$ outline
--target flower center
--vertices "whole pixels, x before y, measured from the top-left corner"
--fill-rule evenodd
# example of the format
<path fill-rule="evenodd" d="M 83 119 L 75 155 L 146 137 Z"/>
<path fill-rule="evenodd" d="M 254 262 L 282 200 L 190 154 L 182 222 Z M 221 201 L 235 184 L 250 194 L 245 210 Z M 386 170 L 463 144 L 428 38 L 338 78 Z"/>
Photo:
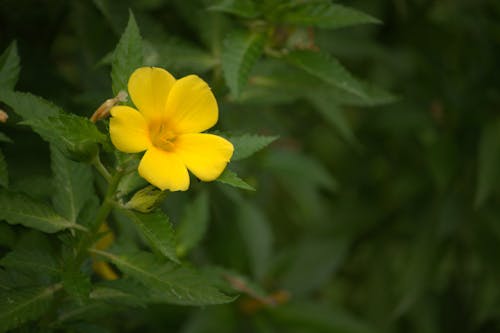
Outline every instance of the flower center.
<path fill-rule="evenodd" d="M 153 122 L 149 127 L 151 143 L 156 147 L 166 151 L 172 151 L 174 148 L 174 144 L 177 134 L 168 127 L 166 123 L 159 121 L 161 122 Z"/>

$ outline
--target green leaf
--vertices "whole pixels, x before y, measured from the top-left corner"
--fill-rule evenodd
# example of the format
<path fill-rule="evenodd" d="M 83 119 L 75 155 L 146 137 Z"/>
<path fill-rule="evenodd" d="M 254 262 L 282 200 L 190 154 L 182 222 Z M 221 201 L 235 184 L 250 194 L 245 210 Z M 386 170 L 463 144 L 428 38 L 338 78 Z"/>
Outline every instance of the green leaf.
<path fill-rule="evenodd" d="M 196 246 L 202 239 L 207 229 L 209 220 L 209 198 L 207 192 L 203 191 L 191 202 L 186 206 L 182 220 L 177 229 L 177 253 L 181 256 L 185 255 L 190 250 Z"/>
<path fill-rule="evenodd" d="M 31 127 L 45 140 L 52 144 L 59 149 L 67 156 L 74 160 L 89 161 L 98 153 L 98 144 L 106 143 L 106 136 L 98 130 L 94 123 L 87 119 L 73 114 L 60 114 L 56 116 L 27 120 L 22 123 Z"/>
<path fill-rule="evenodd" d="M 242 201 L 241 200 L 239 207 L 237 221 L 241 236 L 243 238 L 250 261 L 253 274 L 258 279 L 262 278 L 267 271 L 269 266 L 272 252 L 273 234 L 268 220 L 258 208 L 252 204 Z"/>
<path fill-rule="evenodd" d="M 120 39 L 118 44 L 114 52 L 113 57 L 111 73 L 112 87 L 114 95 L 117 95 L 120 90 L 127 91 L 127 86 L 129 78 L 133 71 L 143 65 L 143 44 L 141 36 L 133 14 L 134 13 L 130 12 L 129 20 L 126 28 Z"/>
<path fill-rule="evenodd" d="M 133 211 L 126 209 L 121 210 L 131 219 L 152 248 L 154 250 L 169 259 L 175 262 L 179 262 L 176 253 L 176 240 L 174 231 L 167 215 L 165 215 L 162 211 L 158 210 L 147 214 Z"/>
<path fill-rule="evenodd" d="M 6 164 L 5 158 L 3 154 L 2 150 L 0 150 L 0 186 L 7 187 L 9 182 L 8 175 L 7 162 Z"/>
<path fill-rule="evenodd" d="M 294 24 L 306 26 L 316 26 L 322 28 L 334 29 L 362 24 L 373 23 L 381 23 L 378 19 L 354 9 L 326 1 L 319 2 L 314 0 L 313 2 L 304 2 L 296 3 L 281 9 L 276 15 L 276 21 L 283 23 Z"/>
<path fill-rule="evenodd" d="M 340 64 L 338 60 L 327 54 L 306 50 L 299 50 L 291 52 L 285 56 L 285 59 L 293 65 L 333 86 L 362 98 L 367 98 L 363 84 L 355 78 Z"/>
<path fill-rule="evenodd" d="M 263 136 L 259 135 L 243 134 L 245 135 L 229 137 L 228 139 L 234 146 L 234 153 L 231 159 L 232 161 L 236 161 L 244 159 L 249 157 L 255 153 L 261 150 L 273 142 L 278 139 L 278 136 Z"/>
<path fill-rule="evenodd" d="M 234 299 L 223 294 L 214 287 L 211 280 L 201 274 L 187 267 L 182 267 L 172 263 L 162 261 L 153 255 L 145 252 L 141 252 L 128 256 L 120 256 L 107 252 L 96 250 L 91 250 L 114 264 L 127 275 L 148 287 L 151 293 L 150 298 L 156 302 L 198 306 L 205 305 L 228 303 Z"/>
<path fill-rule="evenodd" d="M 12 139 L 11 139 L 6 135 L 4 133 L 0 132 L 0 142 L 4 142 L 11 143 L 13 142 Z"/>
<path fill-rule="evenodd" d="M 56 284 L 48 287 L 23 289 L 0 294 L 0 332 L 4 332 L 11 329 L 18 327 L 28 321 L 37 319 L 46 312 L 49 308 L 55 292 L 62 288 L 60 284 Z"/>
<path fill-rule="evenodd" d="M 206 72 L 218 64 L 218 60 L 211 54 L 198 46 L 178 37 L 168 37 L 170 38 L 160 40 L 151 45 L 147 44 L 146 51 L 150 51 L 145 53 L 145 65 L 151 66 L 158 65 L 162 67 L 167 68 L 171 71 L 187 73 L 197 73 Z"/>
<path fill-rule="evenodd" d="M 256 190 L 240 178 L 237 175 L 237 174 L 230 170 L 226 168 L 223 172 L 216 180 L 216 181 L 235 187 L 247 190 L 254 191 Z"/>
<path fill-rule="evenodd" d="M 5 51 L 0 56 L 0 89 L 4 89 L 13 90 L 18 80 L 20 69 L 20 60 L 18 55 L 17 46 L 17 42 L 13 41 Z"/>
<path fill-rule="evenodd" d="M 246 84 L 251 70 L 258 59 L 261 56 L 266 39 L 264 34 L 238 31 L 227 36 L 224 40 L 221 58 L 224 75 L 226 82 L 232 93 L 235 97 L 238 97 Z"/>
<path fill-rule="evenodd" d="M 207 8 L 209 10 L 218 11 L 235 15 L 246 18 L 254 18 L 259 15 L 259 13 L 253 2 L 250 0 L 218 0 Z"/>
<path fill-rule="evenodd" d="M 53 176 L 54 191 L 52 199 L 55 210 L 69 221 L 75 223 L 81 210 L 84 205 L 93 195 L 93 175 L 90 166 L 85 164 L 72 161 L 65 157 L 59 149 L 51 145 L 51 161 Z"/>
<path fill-rule="evenodd" d="M 479 146 L 477 174 L 477 182 L 475 200 L 476 207 L 478 207 L 486 201 L 496 187 L 500 168 L 500 122 L 497 121 L 486 125 L 482 131 Z"/>
<path fill-rule="evenodd" d="M 89 276 L 78 270 L 65 270 L 62 275 L 62 280 L 65 291 L 74 298 L 79 301 L 86 301 L 89 297 L 90 292 L 92 287 Z"/>
<path fill-rule="evenodd" d="M 50 253 L 49 249 L 43 248 L 18 248 L 5 255 L 0 261 L 0 265 L 6 268 L 10 268 L 27 273 L 44 274 L 50 276 L 57 276 L 60 272 L 57 262 L 53 255 Z"/>
<path fill-rule="evenodd" d="M 0 89 L 0 101 L 3 102 L 12 108 L 14 112 L 20 116 L 25 120 L 29 120 L 49 117 L 54 116 L 62 112 L 60 108 L 40 97 L 27 93 L 17 92 Z"/>
<path fill-rule="evenodd" d="M 332 125 L 336 128 L 339 134 L 345 141 L 356 145 L 357 141 L 352 130 L 350 125 L 345 117 L 341 108 L 336 104 L 331 95 L 319 94 L 310 94 L 309 99 L 315 107 L 316 110 Z"/>
<path fill-rule="evenodd" d="M 0 223 L 0 246 L 8 248 L 13 248 L 16 242 L 16 235 L 12 227 L 4 223 Z"/>
<path fill-rule="evenodd" d="M 48 233 L 54 233 L 69 228 L 83 229 L 80 225 L 72 223 L 56 213 L 52 208 L 42 203 L 38 202 L 23 194 L 0 189 L 0 207 L 3 207 L 0 211 L 0 220 L 5 220 L 10 224 L 19 224 Z"/>

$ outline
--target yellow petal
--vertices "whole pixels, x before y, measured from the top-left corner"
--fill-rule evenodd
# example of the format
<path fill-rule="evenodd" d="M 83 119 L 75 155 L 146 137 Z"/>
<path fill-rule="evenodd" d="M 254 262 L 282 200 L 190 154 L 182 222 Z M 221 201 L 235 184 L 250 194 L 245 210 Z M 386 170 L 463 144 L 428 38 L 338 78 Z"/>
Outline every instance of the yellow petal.
<path fill-rule="evenodd" d="M 206 130 L 214 126 L 218 119 L 218 107 L 214 95 L 205 81 L 195 75 L 190 75 L 176 81 L 172 88 L 166 104 L 166 121 L 173 130 L 177 133 L 198 133 Z"/>
<path fill-rule="evenodd" d="M 227 140 L 218 136 L 210 134 L 185 134 L 177 137 L 175 141 L 175 151 L 180 157 L 190 171 L 198 178 L 203 181 L 212 181 L 219 177 L 230 160 L 234 150 L 233 145 Z"/>
<path fill-rule="evenodd" d="M 130 107 L 124 106 L 114 106 L 110 112 L 112 116 L 109 123 L 111 141 L 118 150 L 128 153 L 136 153 L 146 150 L 151 144 L 148 127 L 145 119 L 138 111 Z"/>
<path fill-rule="evenodd" d="M 104 279 L 107 280 L 115 280 L 119 278 L 117 274 L 109 264 L 103 261 L 93 261 L 92 265 L 94 272 Z"/>
<path fill-rule="evenodd" d="M 176 80 L 171 74 L 162 68 L 152 67 L 141 67 L 134 71 L 130 77 L 128 84 L 129 93 L 134 104 L 143 115 L 148 119 L 160 118 L 164 113 L 167 99 L 170 91 Z"/>
<path fill-rule="evenodd" d="M 153 146 L 151 146 L 144 155 L 139 165 L 138 170 L 139 174 L 150 183 L 163 190 L 178 191 L 184 191 L 188 189 L 189 185 L 189 175 L 185 165 L 176 153 L 172 152 L 164 151 Z"/>

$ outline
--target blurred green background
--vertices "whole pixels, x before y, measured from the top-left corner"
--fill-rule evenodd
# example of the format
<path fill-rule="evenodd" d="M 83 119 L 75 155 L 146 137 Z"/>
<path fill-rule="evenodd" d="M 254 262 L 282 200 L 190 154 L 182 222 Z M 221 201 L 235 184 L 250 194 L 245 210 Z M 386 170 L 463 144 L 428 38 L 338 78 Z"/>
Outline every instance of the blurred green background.
<path fill-rule="evenodd" d="M 391 103 L 333 103 L 327 106 L 338 108 L 335 120 L 323 107 L 302 96 L 294 91 L 307 89 L 308 78 L 276 66 L 267 54 L 257 63 L 239 99 L 231 97 L 221 74 L 220 50 L 225 35 L 237 27 L 248 27 L 252 23 L 232 15 L 207 10 L 205 1 L 160 0 L 117 1 L 105 0 L 0 0 L 0 51 L 16 39 L 23 69 L 16 90 L 33 92 L 63 107 L 66 111 L 88 116 L 112 94 L 109 73 L 109 57 L 126 25 L 129 7 L 133 10 L 146 43 L 145 52 L 147 63 L 162 66 L 178 77 L 193 72 L 209 81 L 220 102 L 220 129 L 280 136 L 272 146 L 247 161 L 234 164 L 239 175 L 257 188 L 256 192 L 242 192 L 221 186 L 203 185 L 210 193 L 210 225 L 204 240 L 190 256 L 194 264 L 214 264 L 247 276 L 267 292 L 285 291 L 291 296 L 276 306 L 267 306 L 245 295 L 229 305 L 202 308 L 163 306 L 89 314 L 93 322 L 80 330 L 91 332 L 411 332 L 500 332 L 500 84 L 500 2 L 496 0 L 358 0 L 338 2 L 377 17 L 383 23 L 338 29 L 286 30 L 289 43 L 313 42 L 316 48 L 334 55 L 356 76 L 397 96 Z M 16 144 L 1 144 L 8 163 L 11 186 L 15 189 L 29 189 L 42 198 L 50 193 L 48 146 L 36 135 L 15 125 L 14 119 L 1 126 Z M 175 222 L 181 219 L 183 205 L 190 193 L 175 193 L 170 196 L 164 207 Z M 259 85 L 265 77 L 284 79 L 271 88 Z"/>

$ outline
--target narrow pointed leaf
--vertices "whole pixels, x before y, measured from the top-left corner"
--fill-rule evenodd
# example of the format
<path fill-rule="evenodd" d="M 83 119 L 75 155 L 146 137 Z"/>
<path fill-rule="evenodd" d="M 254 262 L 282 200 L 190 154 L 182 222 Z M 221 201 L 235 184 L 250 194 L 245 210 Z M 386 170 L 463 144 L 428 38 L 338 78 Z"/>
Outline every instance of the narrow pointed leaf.
<path fill-rule="evenodd" d="M 44 118 L 56 115 L 63 111 L 61 109 L 50 102 L 40 97 L 27 93 L 17 92 L 0 89 L 0 101 L 6 104 L 12 108 L 14 112 L 20 116 L 25 120 Z"/>
<path fill-rule="evenodd" d="M 201 192 L 194 200 L 187 205 L 183 218 L 177 229 L 178 240 L 177 251 L 178 255 L 183 255 L 196 246 L 201 240 L 207 229 L 209 218 L 209 204 L 207 192 Z"/>
<path fill-rule="evenodd" d="M 54 233 L 67 228 L 75 228 L 82 229 L 82 227 L 69 221 L 55 212 L 52 208 L 29 197 L 23 194 L 4 190 L 0 190 L 0 214 L 0 220 L 5 220 L 10 224 L 21 224 L 27 227 L 33 228 L 48 233 Z"/>
<path fill-rule="evenodd" d="M 0 294 L 0 332 L 4 332 L 14 328 L 18 327 L 28 321 L 37 319 L 47 311 L 53 298 L 55 292 L 62 288 L 60 284 L 56 284 L 48 287 L 34 288 L 5 292 Z"/>
<path fill-rule="evenodd" d="M 174 230 L 169 220 L 168 216 L 161 211 L 158 210 L 147 214 L 126 209 L 121 210 L 131 219 L 152 248 L 167 258 L 175 262 L 179 262 L 176 253 L 176 240 Z"/>
<path fill-rule="evenodd" d="M 235 187 L 247 190 L 254 191 L 256 190 L 250 185 L 238 177 L 236 173 L 226 168 L 222 174 L 216 179 L 216 181 Z"/>
<path fill-rule="evenodd" d="M 0 265 L 7 268 L 11 268 L 23 272 L 39 274 L 43 274 L 51 276 L 55 276 L 60 273 L 60 271 L 55 258 L 47 249 L 40 248 L 36 249 L 19 248 L 10 252 L 0 260 Z"/>
<path fill-rule="evenodd" d="M 253 18 L 259 15 L 259 13 L 254 3 L 250 0 L 217 0 L 211 5 L 206 9 L 210 10 L 223 12 L 236 15 L 241 17 L 248 18 Z"/>
<path fill-rule="evenodd" d="M 17 42 L 13 41 L 9 46 L 0 56 L 0 89 L 6 89 L 13 90 L 18 80 L 20 69 L 20 61 L 17 50 Z"/>
<path fill-rule="evenodd" d="M 151 293 L 150 296 L 152 300 L 156 302 L 189 305 L 205 305 L 227 303 L 234 299 L 221 293 L 218 289 L 214 287 L 211 279 L 187 267 L 182 267 L 172 263 L 162 261 L 150 253 L 142 252 L 127 256 L 123 255 L 117 255 L 107 252 L 96 250 L 91 251 L 95 253 L 114 264 L 127 275 L 148 287 Z"/>
<path fill-rule="evenodd" d="M 267 219 L 255 206 L 246 202 L 241 202 L 239 208 L 239 215 L 237 221 L 240 231 L 241 236 L 244 241 L 250 261 L 252 272 L 256 278 L 262 278 L 269 266 L 271 257 L 272 250 L 273 236 L 269 221 Z"/>
<path fill-rule="evenodd" d="M 122 90 L 127 91 L 128 79 L 134 70 L 143 65 L 143 45 L 141 36 L 133 14 L 130 12 L 129 20 L 126 28 L 120 39 L 118 44 L 114 52 L 113 56 L 111 74 L 113 92 L 115 95 Z"/>
<path fill-rule="evenodd" d="M 247 83 L 250 72 L 256 62 L 262 53 L 265 42 L 265 34 L 237 31 L 227 36 L 223 42 L 222 61 L 222 67 L 226 82 L 232 93 L 237 98 Z"/>
<path fill-rule="evenodd" d="M 93 175 L 89 165 L 72 161 L 63 155 L 61 151 L 53 145 L 51 148 L 51 162 L 53 174 L 54 192 L 52 199 L 53 204 L 56 211 L 71 222 L 76 223 L 79 214 L 83 206 L 93 195 Z"/>
<path fill-rule="evenodd" d="M 338 60 L 327 54 L 306 50 L 296 50 L 298 51 L 293 51 L 286 55 L 285 58 L 290 64 L 297 67 L 331 85 L 362 98 L 367 98 L 363 84 L 355 78 L 340 64 Z"/>
<path fill-rule="evenodd" d="M 303 2 L 296 4 L 281 11 L 277 16 L 276 21 L 283 23 L 294 24 L 306 26 L 316 26 L 322 28 L 336 29 L 355 25 L 371 23 L 380 23 L 379 20 L 369 15 L 354 9 L 340 5 L 331 3 L 330 1 L 309 3 L 307 2 Z"/>
<path fill-rule="evenodd" d="M 273 142 L 278 139 L 278 136 L 263 136 L 259 135 L 243 134 L 245 135 L 229 137 L 228 139 L 234 146 L 234 153 L 231 159 L 232 161 L 236 161 L 244 159 L 249 157 L 255 153 L 263 149 L 267 146 Z"/>
<path fill-rule="evenodd" d="M 94 157 L 98 150 L 98 144 L 106 143 L 106 136 L 98 130 L 94 123 L 87 119 L 73 114 L 60 114 L 56 116 L 28 120 L 22 123 L 29 126 L 45 140 L 52 144 L 62 151 L 64 154 L 72 159 L 82 161 L 89 161 Z"/>

